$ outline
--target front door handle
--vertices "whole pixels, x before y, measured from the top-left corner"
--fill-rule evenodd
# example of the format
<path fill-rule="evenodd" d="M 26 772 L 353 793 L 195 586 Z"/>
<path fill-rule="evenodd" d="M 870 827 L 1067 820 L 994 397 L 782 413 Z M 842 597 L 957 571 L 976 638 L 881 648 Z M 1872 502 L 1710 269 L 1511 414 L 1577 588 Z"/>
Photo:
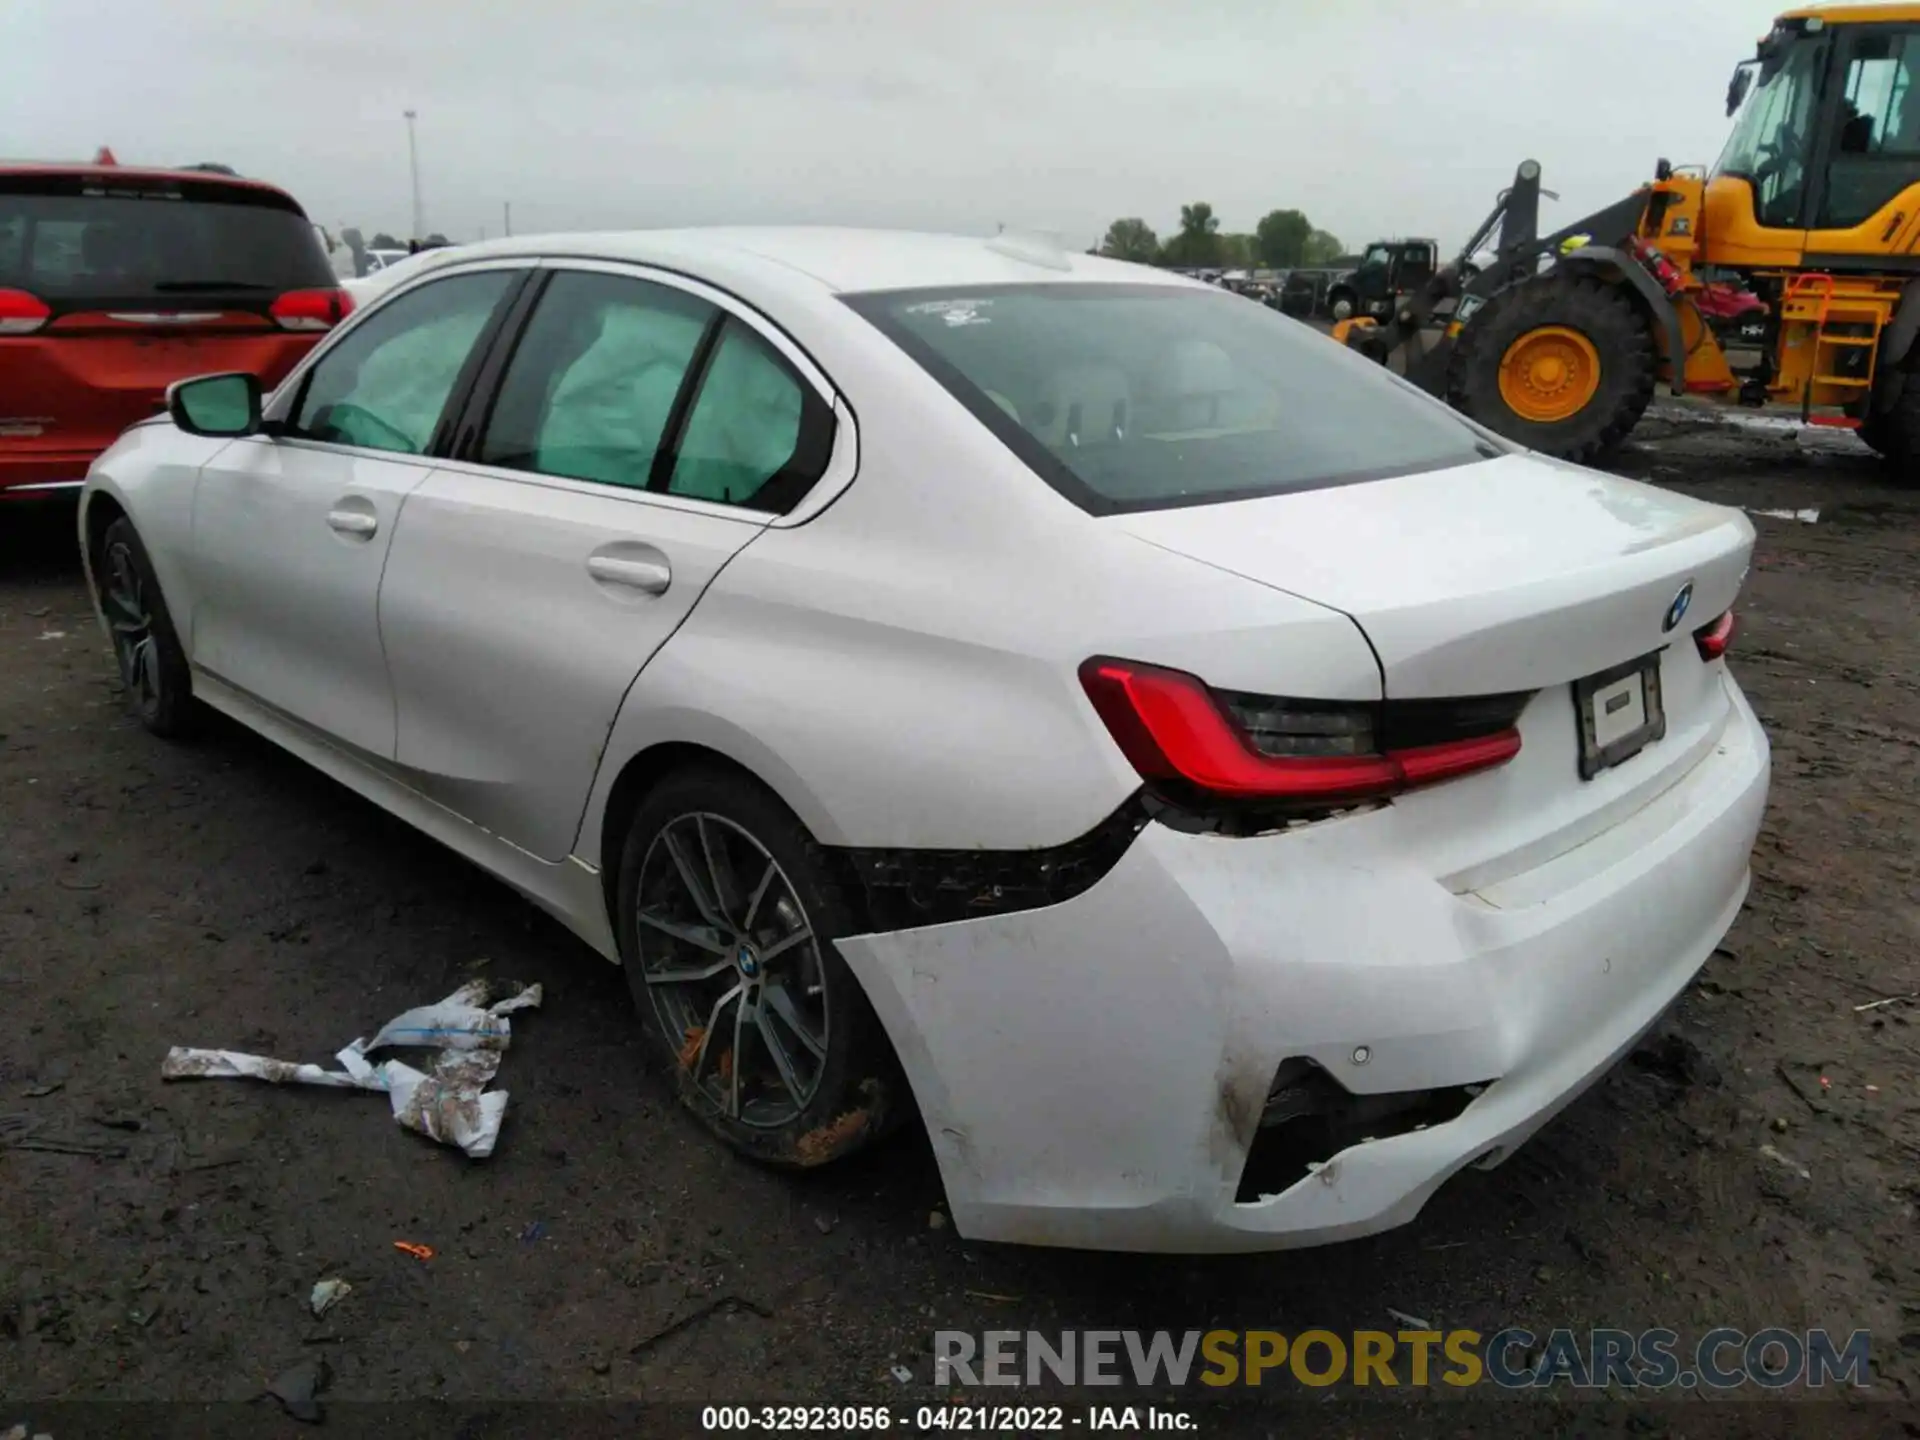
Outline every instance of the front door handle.
<path fill-rule="evenodd" d="M 665 562 L 600 555 L 588 558 L 586 570 L 595 580 L 656 595 L 665 593 L 671 582 L 670 568 Z"/>
<path fill-rule="evenodd" d="M 326 523 L 339 534 L 360 538 L 372 537 L 377 531 L 379 522 L 376 516 L 360 511 L 338 508 L 329 512 Z"/>

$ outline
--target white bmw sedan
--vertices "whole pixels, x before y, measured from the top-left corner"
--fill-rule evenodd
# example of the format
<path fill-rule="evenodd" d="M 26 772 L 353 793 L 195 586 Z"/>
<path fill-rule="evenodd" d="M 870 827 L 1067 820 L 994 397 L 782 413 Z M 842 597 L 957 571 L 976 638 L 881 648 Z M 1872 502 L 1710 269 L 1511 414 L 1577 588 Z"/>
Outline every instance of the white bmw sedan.
<path fill-rule="evenodd" d="M 1405 1223 L 1455 1171 L 1497 1163 L 1634 1045 L 1687 986 L 1740 909 L 1770 776 L 1768 743 L 1723 660 L 1754 537 L 1741 514 L 1518 451 L 1297 322 L 1198 282 L 1018 242 L 821 229 L 523 238 L 476 246 L 405 281 L 344 323 L 270 396 L 244 375 L 186 381 L 93 466 L 80 519 L 90 579 L 134 707 L 153 732 L 179 734 L 205 705 L 251 726 L 521 890 L 625 971 L 655 1052 L 688 1107 L 728 1145 L 778 1165 L 830 1162 L 916 1113 L 932 1139 L 959 1232 L 980 1239 L 1146 1250 L 1241 1251 L 1334 1241 Z"/>

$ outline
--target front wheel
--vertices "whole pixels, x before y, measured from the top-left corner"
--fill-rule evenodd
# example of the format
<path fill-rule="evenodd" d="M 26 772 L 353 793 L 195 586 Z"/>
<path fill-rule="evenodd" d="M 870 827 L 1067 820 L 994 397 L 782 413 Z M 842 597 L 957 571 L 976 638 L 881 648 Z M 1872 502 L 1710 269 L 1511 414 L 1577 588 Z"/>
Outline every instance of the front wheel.
<path fill-rule="evenodd" d="M 1449 366 L 1448 403 L 1496 432 L 1547 455 L 1582 463 L 1603 457 L 1627 437 L 1650 403 L 1655 385 L 1654 343 L 1649 323 L 1619 289 L 1597 277 L 1557 272 L 1524 282 L 1494 296 L 1465 326 Z"/>
<path fill-rule="evenodd" d="M 904 1094 L 892 1052 L 865 996 L 836 949 L 835 937 L 856 932 L 850 906 L 819 845 L 781 803 L 745 775 L 704 767 L 673 774 L 643 799 L 625 838 L 618 886 L 619 936 L 624 968 L 657 1057 L 668 1068 L 683 1103 L 725 1143 L 749 1157 L 778 1166 L 813 1167 L 851 1154 L 885 1133 L 900 1116 Z"/>
<path fill-rule="evenodd" d="M 1329 300 L 1329 313 L 1334 321 L 1343 321 L 1353 317 L 1355 313 L 1355 301 L 1351 294 L 1344 292 L 1338 292 Z"/>
<path fill-rule="evenodd" d="M 191 673 L 150 559 L 130 520 L 123 515 L 106 528 L 92 565 L 97 604 L 107 624 L 128 705 L 147 731 L 173 739 L 190 733 L 197 717 L 191 690 Z"/>

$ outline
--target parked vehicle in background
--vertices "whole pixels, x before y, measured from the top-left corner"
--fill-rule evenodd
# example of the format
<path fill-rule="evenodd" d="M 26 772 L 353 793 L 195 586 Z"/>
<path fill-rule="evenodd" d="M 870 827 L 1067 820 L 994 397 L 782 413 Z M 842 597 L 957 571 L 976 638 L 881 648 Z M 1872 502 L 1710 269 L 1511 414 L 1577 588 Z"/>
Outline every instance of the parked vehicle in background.
<path fill-rule="evenodd" d="M 270 388 L 351 308 L 351 298 L 339 287 L 319 237 L 297 202 L 278 188 L 211 169 L 157 170 L 98 164 L 0 166 L 0 499 L 42 496 L 79 488 L 93 459 L 130 424 L 162 410 L 168 385 L 179 379 L 208 372 L 245 371 Z"/>
<path fill-rule="evenodd" d="M 1377 241 L 1367 247 L 1359 266 L 1334 281 L 1327 290 L 1326 311 L 1336 321 L 1360 316 L 1380 318 L 1391 314 L 1400 296 L 1426 283 L 1435 275 L 1439 261 L 1438 241 L 1427 238 Z"/>
<path fill-rule="evenodd" d="M 134 710 L 154 733 L 179 734 L 202 701 L 254 728 L 513 884 L 625 970 L 654 1054 L 689 1109 L 724 1141 L 765 1162 L 808 1167 L 851 1153 L 918 1111 L 963 1237 L 1125 1249 L 1250 1250 L 1342 1240 L 1406 1222 L 1452 1174 L 1497 1163 L 1626 1052 L 1688 986 L 1739 911 L 1768 784 L 1768 741 L 1724 662 L 1755 531 L 1741 512 L 1526 454 L 1299 324 L 1201 282 L 1014 240 L 812 229 L 525 237 L 452 251 L 363 309 L 268 398 L 250 376 L 198 377 L 94 464 L 79 516 L 89 578 Z"/>
<path fill-rule="evenodd" d="M 379 248 L 367 250 L 368 264 L 366 274 L 371 275 L 407 260 L 414 252 L 404 249 Z"/>
<path fill-rule="evenodd" d="M 437 263 L 455 247 L 441 247 L 414 253 L 401 253 L 398 258 L 369 269 L 367 274 L 343 282 L 343 286 L 353 297 L 356 305 L 363 305 L 420 272 L 429 262 Z"/>

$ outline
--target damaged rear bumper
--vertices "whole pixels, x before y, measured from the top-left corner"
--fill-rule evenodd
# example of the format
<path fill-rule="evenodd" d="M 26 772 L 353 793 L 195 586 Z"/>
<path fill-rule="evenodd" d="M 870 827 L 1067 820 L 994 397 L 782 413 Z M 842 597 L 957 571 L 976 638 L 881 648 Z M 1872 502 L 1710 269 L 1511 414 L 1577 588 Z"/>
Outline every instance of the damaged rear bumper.
<path fill-rule="evenodd" d="M 1768 741 L 1731 683 L 1732 708 L 1719 742 L 1669 790 L 1589 842 L 1484 891 L 1455 894 L 1384 839 L 1391 812 L 1356 815 L 1283 834 L 1227 839 L 1149 826 L 1102 881 L 1068 902 L 1039 910 L 840 941 L 892 1037 L 928 1126 L 958 1230 L 969 1238 L 1090 1248 L 1199 1252 L 1277 1249 L 1350 1239 L 1406 1223 L 1448 1177 L 1472 1163 L 1496 1164 L 1626 1053 L 1682 991 L 1737 916 L 1769 784 Z M 1355 1097 L 1474 1088 L 1439 1123 L 1350 1145 L 1271 1192 L 1237 1197 L 1277 1072 L 1308 1061 Z"/>

